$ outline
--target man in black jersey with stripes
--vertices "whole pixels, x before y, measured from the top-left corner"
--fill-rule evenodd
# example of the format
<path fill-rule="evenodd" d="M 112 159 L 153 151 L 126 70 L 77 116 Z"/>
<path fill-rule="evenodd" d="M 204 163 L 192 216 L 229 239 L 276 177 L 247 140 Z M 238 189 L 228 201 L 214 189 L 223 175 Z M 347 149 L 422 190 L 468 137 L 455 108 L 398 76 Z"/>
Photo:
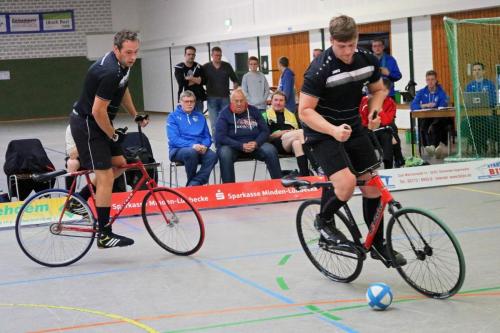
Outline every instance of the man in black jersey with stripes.
<path fill-rule="evenodd" d="M 356 183 L 356 177 L 349 169 L 339 149 L 340 142 L 342 142 L 355 170 L 360 171 L 365 170 L 378 162 L 371 142 L 361 124 L 358 108 L 362 97 L 362 88 L 366 84 L 371 95 L 368 106 L 369 110 L 369 128 L 374 129 L 380 125 L 380 119 L 377 114 L 381 108 L 385 97 L 384 88 L 380 75 L 378 59 L 370 53 L 357 49 L 358 31 L 354 19 L 345 15 L 332 18 L 329 25 L 331 46 L 312 62 L 305 74 L 299 102 L 299 116 L 304 125 L 305 142 L 311 147 L 314 157 L 334 185 L 334 191 L 323 190 L 321 211 L 316 218 L 315 225 L 321 234 L 320 242 L 336 244 L 346 241 L 346 237 L 335 227 L 333 216 L 352 196 Z M 367 224 L 371 223 L 380 200 L 380 192 L 374 187 L 362 187 L 363 201 L 363 215 Z M 373 244 L 376 250 L 371 253 L 374 258 L 387 257 L 383 236 L 383 225 L 381 224 Z M 396 265 L 403 265 L 407 262 L 401 254 L 395 253 Z M 360 179 L 368 179 L 370 175 L 362 175 Z"/>
<path fill-rule="evenodd" d="M 120 144 L 125 134 L 124 129 L 114 129 L 112 122 L 116 115 L 121 104 L 139 125 L 144 126 L 148 124 L 147 116 L 138 115 L 128 88 L 128 80 L 131 68 L 138 56 L 139 44 L 137 33 L 127 30 L 122 30 L 115 35 L 114 40 L 113 50 L 99 59 L 89 68 L 84 83 L 83 91 L 79 99 L 74 105 L 70 118 L 71 132 L 77 147 L 82 167 L 86 169 L 92 169 L 95 173 L 96 196 L 95 201 L 99 230 L 98 247 L 103 248 L 132 245 L 134 240 L 112 233 L 111 226 L 106 226 L 109 221 L 112 190 L 114 179 L 122 174 L 124 170 L 113 170 L 113 166 L 120 166 L 126 164 Z M 90 192 L 86 186 L 79 194 L 86 200 L 90 197 Z M 78 207 L 72 207 L 72 201 L 68 209 L 78 212 Z"/>

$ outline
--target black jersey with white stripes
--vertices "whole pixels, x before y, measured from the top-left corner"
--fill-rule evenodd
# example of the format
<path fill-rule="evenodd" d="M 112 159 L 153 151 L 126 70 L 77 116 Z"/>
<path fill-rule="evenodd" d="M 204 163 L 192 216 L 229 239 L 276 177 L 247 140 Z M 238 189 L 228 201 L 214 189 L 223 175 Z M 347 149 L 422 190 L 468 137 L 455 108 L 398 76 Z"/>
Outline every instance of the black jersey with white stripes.
<path fill-rule="evenodd" d="M 110 101 L 107 110 L 109 118 L 113 120 L 118 112 L 122 99 L 128 85 L 128 81 L 130 68 L 122 68 L 113 52 L 108 52 L 105 56 L 97 60 L 89 69 L 85 79 L 82 93 L 79 99 L 74 105 L 74 109 L 82 116 L 92 115 L 92 107 L 96 96 L 103 100 Z"/>
<path fill-rule="evenodd" d="M 362 98 L 362 90 L 365 85 L 376 82 L 380 79 L 379 62 L 377 58 L 367 51 L 358 49 L 353 56 L 353 60 L 351 64 L 347 64 L 336 58 L 331 47 L 330 47 L 311 63 L 304 76 L 304 82 L 300 93 L 309 95 L 318 98 L 318 102 L 316 111 L 331 123 L 337 126 L 344 123 L 350 125 L 353 130 L 357 132 L 361 129 L 361 122 L 358 109 Z M 304 124 L 304 133 L 308 140 L 317 140 L 328 136 L 315 131 Z"/>

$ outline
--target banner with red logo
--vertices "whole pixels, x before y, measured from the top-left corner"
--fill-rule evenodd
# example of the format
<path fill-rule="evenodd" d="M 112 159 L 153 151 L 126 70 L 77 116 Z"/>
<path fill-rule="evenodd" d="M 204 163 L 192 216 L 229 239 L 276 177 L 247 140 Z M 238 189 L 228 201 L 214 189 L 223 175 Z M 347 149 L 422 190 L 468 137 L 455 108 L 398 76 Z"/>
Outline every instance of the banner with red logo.
<path fill-rule="evenodd" d="M 191 187 L 177 188 L 175 190 L 183 195 L 198 209 L 215 208 L 221 208 L 235 206 L 287 201 L 302 200 L 313 198 L 319 198 L 322 190 L 315 188 L 298 191 L 292 187 L 286 188 L 282 186 L 280 180 L 266 180 L 264 181 L 256 181 Z M 123 210 L 120 216 L 136 215 L 141 214 L 142 203 L 147 190 L 137 192 Z M 122 208 L 122 204 L 132 193 L 114 193 L 112 198 L 111 215 L 113 215 Z M 167 194 L 161 198 L 157 198 L 159 202 L 166 201 L 175 210 L 181 209 L 185 208 L 185 202 Z M 313 182 L 324 181 L 324 177 L 306 177 L 303 178 Z M 147 203 L 147 207 L 152 207 L 157 205 L 156 200 L 150 197 Z"/>

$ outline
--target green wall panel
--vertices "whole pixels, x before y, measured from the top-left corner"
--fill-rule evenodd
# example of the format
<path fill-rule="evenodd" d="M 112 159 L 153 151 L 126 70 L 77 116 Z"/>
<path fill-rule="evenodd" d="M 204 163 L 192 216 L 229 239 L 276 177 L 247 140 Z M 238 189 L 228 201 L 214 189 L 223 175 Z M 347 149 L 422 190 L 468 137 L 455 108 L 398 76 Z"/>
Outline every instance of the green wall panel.
<path fill-rule="evenodd" d="M 27 59 L 19 60 L 0 60 L 0 71 L 10 71 L 10 80 L 0 80 L 0 121 L 67 116 L 71 110 L 73 104 L 79 97 L 87 70 L 93 62 L 88 60 L 84 57 L 67 57 L 65 58 Z M 138 112 L 143 110 L 143 101 L 141 67 L 141 63 L 139 59 L 132 69 L 129 81 L 129 88 Z"/>

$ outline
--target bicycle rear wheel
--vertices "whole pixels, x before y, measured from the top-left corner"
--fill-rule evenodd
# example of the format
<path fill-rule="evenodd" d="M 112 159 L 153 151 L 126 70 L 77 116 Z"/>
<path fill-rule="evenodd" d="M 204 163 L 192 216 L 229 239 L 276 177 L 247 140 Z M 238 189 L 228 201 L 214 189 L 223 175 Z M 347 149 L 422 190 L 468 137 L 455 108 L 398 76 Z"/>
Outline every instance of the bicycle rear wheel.
<path fill-rule="evenodd" d="M 408 263 L 401 267 L 396 267 L 399 273 L 407 283 L 419 292 L 429 297 L 436 298 L 447 298 L 452 296 L 460 290 L 465 277 L 465 262 L 462 250 L 456 238 L 447 226 L 440 220 L 429 212 L 416 208 L 403 208 L 395 213 L 388 223 L 387 230 L 387 243 L 390 250 L 394 250 L 404 255 Z"/>
<path fill-rule="evenodd" d="M 81 259 L 89 250 L 93 242 L 95 234 L 95 221 L 88 205 L 83 199 L 76 195 L 71 196 L 70 200 L 74 201 L 79 210 L 77 214 L 69 212 L 65 206 L 69 195 L 67 190 L 49 189 L 37 193 L 25 201 L 17 215 L 15 229 L 17 241 L 24 253 L 32 260 L 44 266 L 52 267 L 67 266 Z"/>
<path fill-rule="evenodd" d="M 316 216 L 320 211 L 320 200 L 308 200 L 301 204 L 298 210 L 296 221 L 297 230 L 300 242 L 307 256 L 314 266 L 323 274 L 332 280 L 339 282 L 350 282 L 357 278 L 362 270 L 363 262 L 361 255 L 358 251 L 352 251 L 352 248 L 346 250 L 332 249 L 334 248 L 324 249 L 318 246 L 320 235 L 319 231 L 315 228 L 314 223 Z M 347 226 L 347 219 L 341 212 L 337 212 L 335 216 L 336 227 L 346 236 L 348 240 L 354 243 L 354 235 Z"/>
<path fill-rule="evenodd" d="M 203 244 L 205 234 L 203 221 L 197 209 L 190 203 L 188 199 L 181 194 L 169 188 L 155 188 L 153 191 L 148 193 L 144 198 L 142 206 L 142 217 L 147 230 L 154 240 L 164 249 L 174 254 L 187 256 L 197 252 Z"/>

